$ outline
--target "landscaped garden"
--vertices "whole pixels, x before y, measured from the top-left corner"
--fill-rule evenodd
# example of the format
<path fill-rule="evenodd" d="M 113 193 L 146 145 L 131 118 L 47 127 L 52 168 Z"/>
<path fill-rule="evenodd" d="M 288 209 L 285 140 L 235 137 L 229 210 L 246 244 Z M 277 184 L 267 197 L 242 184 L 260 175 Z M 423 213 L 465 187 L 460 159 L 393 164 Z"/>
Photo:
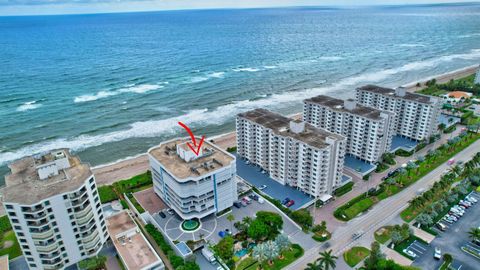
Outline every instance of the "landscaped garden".
<path fill-rule="evenodd" d="M 261 266 L 264 269 L 281 269 L 303 255 L 303 250 L 299 245 L 293 244 L 289 241 L 288 237 L 280 233 L 283 226 L 283 221 L 280 215 L 272 212 L 258 211 L 255 218 L 246 217 L 241 221 L 235 222 L 234 226 L 238 229 L 238 233 L 234 235 L 228 235 L 223 238 L 215 245 L 211 247 L 217 258 L 219 258 L 231 269 L 256 269 Z"/>
<path fill-rule="evenodd" d="M 402 255 L 410 259 L 410 260 L 414 260 L 415 258 L 405 253 L 404 250 L 408 248 L 414 241 L 420 242 L 426 245 L 429 245 L 425 241 L 413 235 L 409 235 L 411 236 L 402 241 L 394 245 L 393 249 Z"/>
<path fill-rule="evenodd" d="M 453 156 L 467 147 L 480 138 L 480 134 L 469 132 L 465 132 L 456 137 L 451 139 L 445 144 L 441 146 L 437 149 L 428 153 L 425 157 L 421 156 L 417 157 L 417 161 L 408 163 L 406 168 L 400 168 L 398 175 L 388 178 L 375 189 L 360 195 L 341 206 L 334 211 L 334 216 L 338 219 L 345 221 L 351 220 L 363 212 L 367 210 L 380 201 L 399 192 L 426 175 L 437 167 L 446 162 Z"/>
<path fill-rule="evenodd" d="M 376 232 L 375 230 L 374 236 L 375 240 L 382 244 L 384 244 L 390 239 L 393 227 L 394 226 L 386 226 L 379 228 Z"/>
<path fill-rule="evenodd" d="M 360 246 L 355 246 L 357 247 L 353 247 L 345 252 L 344 251 L 343 257 L 346 263 L 351 267 L 353 267 L 370 255 L 370 250 L 367 248 Z"/>
<path fill-rule="evenodd" d="M 459 200 L 463 198 L 470 192 L 480 185 L 480 171 L 478 168 L 480 164 L 480 153 L 477 153 L 472 159 L 464 164 L 463 167 L 456 165 L 451 168 L 448 174 L 443 175 L 439 181 L 435 182 L 429 190 L 411 200 L 409 206 L 401 214 L 402 219 L 409 222 L 416 218 L 417 222 L 421 224 L 423 229 L 430 231 L 428 228 L 442 218 L 449 210 L 453 205 L 457 204 Z M 456 183 L 455 187 L 451 188 L 454 183 Z M 457 183 L 460 179 L 461 183 Z"/>
<path fill-rule="evenodd" d="M 22 250 L 21 252 L 20 246 L 16 238 L 16 236 L 11 227 L 10 222 L 7 215 L 0 217 L 0 256 L 8 254 L 10 260 L 17 257 L 22 255 Z"/>
<path fill-rule="evenodd" d="M 320 222 L 322 223 L 316 225 L 312 227 L 313 236 L 312 237 L 313 239 L 319 242 L 323 242 L 331 238 L 331 233 L 327 230 L 327 226 L 325 221 Z"/>

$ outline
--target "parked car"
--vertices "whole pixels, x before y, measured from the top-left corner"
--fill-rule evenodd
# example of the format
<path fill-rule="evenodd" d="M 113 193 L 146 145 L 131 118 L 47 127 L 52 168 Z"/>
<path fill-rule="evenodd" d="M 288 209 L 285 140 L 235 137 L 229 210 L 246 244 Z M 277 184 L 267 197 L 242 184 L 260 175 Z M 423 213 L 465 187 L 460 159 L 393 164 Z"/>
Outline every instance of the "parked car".
<path fill-rule="evenodd" d="M 416 253 L 415 253 L 410 250 L 404 249 L 403 252 L 408 255 L 414 258 L 417 257 Z"/>
<path fill-rule="evenodd" d="M 268 187 L 267 186 L 267 185 L 261 185 L 259 188 L 259 190 L 263 190 Z"/>
<path fill-rule="evenodd" d="M 247 159 L 245 162 L 246 165 L 249 165 L 250 163 Z"/>
<path fill-rule="evenodd" d="M 258 203 L 262 204 L 266 201 L 261 197 L 259 197 L 258 199 Z"/>
<path fill-rule="evenodd" d="M 286 205 L 290 200 L 287 196 L 282 202 L 282 205 Z"/>
<path fill-rule="evenodd" d="M 441 249 L 437 247 L 435 247 L 434 256 L 435 259 L 440 260 L 441 258 Z"/>
<path fill-rule="evenodd" d="M 259 197 L 259 196 L 255 194 L 251 194 L 250 193 L 249 198 L 254 200 L 257 201 L 258 201 Z"/>
<path fill-rule="evenodd" d="M 479 201 L 473 197 L 469 196 L 466 197 L 466 198 L 469 202 L 473 203 L 477 203 Z"/>
<path fill-rule="evenodd" d="M 167 208 L 167 213 L 171 215 L 174 215 L 175 214 L 174 209 L 173 211 L 170 207 L 168 210 Z"/>
<path fill-rule="evenodd" d="M 446 225 L 442 224 L 444 223 L 438 222 L 436 225 L 436 227 L 442 231 L 445 231 L 447 229 Z"/>
<path fill-rule="evenodd" d="M 444 216 L 443 220 L 448 223 L 451 224 L 455 223 L 454 222 L 453 220 L 448 219 L 445 217 Z"/>
<path fill-rule="evenodd" d="M 247 203 L 247 204 L 251 204 L 252 200 L 247 196 L 246 196 L 241 199 Z"/>
<path fill-rule="evenodd" d="M 166 218 L 166 216 L 164 212 L 162 211 L 161 211 L 158 213 L 161 218 Z"/>
<path fill-rule="evenodd" d="M 295 201 L 294 200 L 290 200 L 286 205 L 288 207 L 290 207 L 295 204 Z"/>
<path fill-rule="evenodd" d="M 237 201 L 236 201 L 232 204 L 237 208 L 241 208 L 242 206 L 241 202 Z"/>
<path fill-rule="evenodd" d="M 246 207 L 248 205 L 246 201 L 242 200 L 240 202 L 242 206 Z"/>

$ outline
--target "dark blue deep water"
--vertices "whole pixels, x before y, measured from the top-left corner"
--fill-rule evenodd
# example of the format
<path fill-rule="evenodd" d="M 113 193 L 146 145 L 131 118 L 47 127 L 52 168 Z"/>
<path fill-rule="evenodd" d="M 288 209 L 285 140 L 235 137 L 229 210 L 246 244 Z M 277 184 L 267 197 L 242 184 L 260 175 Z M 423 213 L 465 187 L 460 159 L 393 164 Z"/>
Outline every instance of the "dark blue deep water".
<path fill-rule="evenodd" d="M 166 139 L 183 134 L 176 122 L 180 120 L 190 125 L 197 132 L 212 136 L 233 129 L 235 115 L 241 111 L 262 107 L 285 113 L 300 112 L 302 99 L 319 94 L 326 94 L 342 97 L 352 96 L 355 86 L 367 83 L 394 86 L 480 62 L 480 5 L 382 7 L 355 9 L 290 8 L 282 9 L 221 10 L 61 16 L 0 17 L 0 165 L 29 154 L 57 147 L 69 147 L 79 153 L 83 159 L 95 165 L 138 154 Z"/>

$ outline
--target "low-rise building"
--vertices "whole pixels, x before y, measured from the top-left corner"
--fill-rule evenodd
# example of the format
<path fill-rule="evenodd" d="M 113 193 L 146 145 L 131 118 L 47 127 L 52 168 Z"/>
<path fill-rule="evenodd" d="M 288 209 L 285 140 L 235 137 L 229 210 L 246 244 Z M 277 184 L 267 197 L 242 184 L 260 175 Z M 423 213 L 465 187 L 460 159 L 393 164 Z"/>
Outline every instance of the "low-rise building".
<path fill-rule="evenodd" d="M 63 269 L 91 256 L 97 255 L 108 237 L 106 226 L 94 177 L 89 165 L 81 162 L 79 158 L 70 154 L 67 149 L 61 149 L 23 158 L 10 164 L 11 173 L 5 177 L 6 186 L 3 192 L 3 204 L 18 240 L 29 269 Z"/>
<path fill-rule="evenodd" d="M 122 211 L 107 218 L 107 227 L 109 234 L 122 262 L 127 270 L 159 270 L 166 269 L 163 262 L 142 233 L 132 218 L 127 211 Z"/>
<path fill-rule="evenodd" d="M 460 91 L 452 91 L 442 96 L 445 102 L 454 103 L 467 100 L 467 99 L 471 98 L 473 94 L 468 92 Z"/>
<path fill-rule="evenodd" d="M 290 119 L 279 114 L 263 109 L 256 109 L 248 112 L 238 114 L 236 121 L 237 139 L 237 153 L 243 158 L 267 171 L 272 179 L 284 185 L 295 187 L 308 194 L 315 197 L 325 194 L 331 194 L 334 189 L 339 186 L 341 182 L 345 152 L 346 139 L 342 136 L 313 126 L 304 122 Z"/>
<path fill-rule="evenodd" d="M 237 199 L 236 174 L 236 168 L 235 157 L 212 143 L 205 141 L 197 156 L 187 144 L 190 139 L 183 138 L 170 140 L 150 149 L 148 153 L 153 180 L 155 193 L 183 219 L 202 218 L 211 214 L 220 212 L 232 206 Z"/>
<path fill-rule="evenodd" d="M 395 113 L 395 134 L 419 141 L 424 140 L 435 134 L 438 128 L 438 121 L 441 109 L 443 103 L 441 98 L 413 93 L 407 92 L 405 88 L 401 87 L 394 89 L 370 85 L 366 85 L 356 89 L 356 99 L 359 104 L 370 107 Z"/>
<path fill-rule="evenodd" d="M 346 153 L 373 164 L 381 159 L 382 154 L 389 151 L 392 143 L 392 138 L 395 133 L 394 129 L 395 117 L 394 113 L 356 104 L 355 100 L 343 100 L 334 98 L 327 96 L 322 95 L 304 100 L 303 115 L 303 120 L 317 127 L 342 135 L 347 138 L 346 149 Z"/>

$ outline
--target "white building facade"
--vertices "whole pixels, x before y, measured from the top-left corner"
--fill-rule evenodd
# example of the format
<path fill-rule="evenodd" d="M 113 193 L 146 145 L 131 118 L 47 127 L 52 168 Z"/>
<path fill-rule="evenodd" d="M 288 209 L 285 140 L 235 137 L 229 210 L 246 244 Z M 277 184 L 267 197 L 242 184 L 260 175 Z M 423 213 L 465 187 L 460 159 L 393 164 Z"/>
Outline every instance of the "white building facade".
<path fill-rule="evenodd" d="M 395 113 L 395 134 L 419 141 L 425 140 L 436 133 L 438 127 L 439 121 L 438 121 L 442 105 L 442 100 L 437 97 L 429 96 L 407 92 L 405 88 L 400 87 L 395 89 L 387 88 L 371 85 L 356 88 L 356 99 L 358 103 L 368 107 L 372 107 L 377 109 L 389 111 Z"/>
<path fill-rule="evenodd" d="M 153 180 L 155 193 L 170 207 L 181 217 L 186 220 L 194 218 L 202 218 L 214 213 L 218 213 L 232 206 L 237 199 L 236 170 L 235 156 L 234 156 L 206 140 L 197 157 L 186 144 L 190 140 L 184 139 L 175 139 L 170 141 L 162 143 L 157 147 L 151 148 L 148 153 Z"/>
<path fill-rule="evenodd" d="M 296 188 L 314 197 L 324 194 L 331 194 L 336 187 L 340 186 L 342 176 L 346 139 L 342 136 L 316 128 L 304 122 L 296 121 L 275 113 L 262 109 L 258 109 L 239 114 L 236 119 L 237 141 L 237 153 L 243 158 L 267 171 L 270 177 L 283 185 L 288 185 Z"/>
<path fill-rule="evenodd" d="M 3 194 L 5 209 L 16 235 L 29 268 L 34 269 L 62 269 L 89 257 L 97 255 L 108 238 L 108 234 L 94 177 L 88 164 L 81 163 L 78 157 L 70 155 L 67 149 L 61 149 L 53 152 L 37 156 L 24 158 L 9 165 L 12 174 L 6 176 L 6 187 Z"/>

